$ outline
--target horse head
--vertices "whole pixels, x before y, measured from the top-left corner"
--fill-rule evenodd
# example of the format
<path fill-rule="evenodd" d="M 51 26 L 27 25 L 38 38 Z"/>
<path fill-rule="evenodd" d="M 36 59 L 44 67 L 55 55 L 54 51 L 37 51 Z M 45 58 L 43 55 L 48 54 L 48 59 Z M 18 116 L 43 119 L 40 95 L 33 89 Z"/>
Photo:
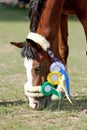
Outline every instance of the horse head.
<path fill-rule="evenodd" d="M 51 63 L 50 59 L 46 51 L 46 47 L 49 47 L 49 43 L 47 41 L 47 45 L 42 48 L 40 45 L 32 40 L 28 39 L 30 37 L 28 36 L 25 42 L 17 43 L 14 42 L 10 43 L 20 48 L 22 48 L 21 54 L 23 58 L 24 56 L 24 65 L 26 69 L 27 74 L 27 78 L 28 80 L 26 84 L 24 86 L 25 95 L 27 96 L 29 100 L 29 104 L 32 108 L 37 109 L 42 109 L 47 106 L 51 103 L 50 97 L 48 96 L 45 97 L 41 92 L 40 87 L 41 89 L 41 84 L 48 79 L 46 79 L 47 77 L 48 72 L 49 74 L 49 67 Z M 38 38 L 37 42 L 40 41 Z"/>

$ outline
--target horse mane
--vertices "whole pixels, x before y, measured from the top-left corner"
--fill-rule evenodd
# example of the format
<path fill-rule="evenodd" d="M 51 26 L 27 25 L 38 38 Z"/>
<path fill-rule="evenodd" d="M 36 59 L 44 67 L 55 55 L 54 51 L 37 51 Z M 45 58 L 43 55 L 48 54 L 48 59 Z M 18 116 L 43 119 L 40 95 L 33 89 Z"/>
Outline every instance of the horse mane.
<path fill-rule="evenodd" d="M 32 32 L 36 32 L 40 18 L 43 8 L 44 10 L 46 0 L 30 0 L 29 14 L 30 22 L 30 29 Z M 41 46 L 37 44 L 33 41 L 29 39 L 28 39 L 24 42 L 23 47 L 23 48 L 21 52 L 21 56 L 23 57 L 27 57 L 29 59 L 38 59 L 36 60 L 40 59 L 38 57 L 38 52 L 39 52 L 43 51 L 41 47 L 39 47 Z"/>
<path fill-rule="evenodd" d="M 35 32 L 37 29 L 40 18 L 40 16 L 42 12 L 42 10 L 45 6 L 45 4 L 46 0 L 30 0 L 29 14 L 30 22 L 30 30 L 33 32 Z"/>

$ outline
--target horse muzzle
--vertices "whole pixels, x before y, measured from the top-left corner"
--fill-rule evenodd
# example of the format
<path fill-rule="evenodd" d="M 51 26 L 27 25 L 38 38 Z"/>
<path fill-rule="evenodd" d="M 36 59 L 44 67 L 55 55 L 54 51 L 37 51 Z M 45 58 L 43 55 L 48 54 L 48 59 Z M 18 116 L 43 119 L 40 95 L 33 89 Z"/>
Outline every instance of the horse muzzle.
<path fill-rule="evenodd" d="M 57 100 L 59 100 L 57 96 L 53 94 L 49 96 L 44 96 L 41 92 L 41 86 L 29 86 L 28 81 L 24 86 L 24 92 L 26 96 L 27 97 L 29 102 L 29 106 L 34 109 L 41 110 L 51 105 L 52 103 L 52 101 Z M 58 89 L 62 88 L 58 86 L 57 89 L 57 90 L 61 92 L 62 91 Z"/>
<path fill-rule="evenodd" d="M 29 106 L 34 109 L 41 110 L 45 108 L 50 105 L 51 105 L 51 101 L 52 102 L 50 98 L 50 96 L 44 96 L 41 92 L 41 86 L 30 86 L 30 88 L 27 82 L 24 86 L 24 92 L 26 96 L 27 97 L 29 102 Z"/>

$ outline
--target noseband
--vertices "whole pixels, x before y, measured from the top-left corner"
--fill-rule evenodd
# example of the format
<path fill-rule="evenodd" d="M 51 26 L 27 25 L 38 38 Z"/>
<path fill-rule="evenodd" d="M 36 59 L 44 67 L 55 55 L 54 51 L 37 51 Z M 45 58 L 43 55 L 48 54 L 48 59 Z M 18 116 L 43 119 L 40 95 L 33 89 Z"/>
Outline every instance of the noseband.
<path fill-rule="evenodd" d="M 49 41 L 47 41 L 44 37 L 39 34 L 31 32 L 30 32 L 27 37 L 27 39 L 33 40 L 34 42 L 39 44 L 48 54 L 52 62 L 50 66 L 50 72 L 47 77 L 47 81 L 42 84 L 41 86 L 41 90 L 42 94 L 48 96 L 46 95 L 54 94 L 58 96 L 60 100 L 61 98 L 61 94 L 57 91 L 56 90 L 54 86 L 55 85 L 60 85 L 63 89 L 65 92 L 65 94 L 70 103 L 72 104 L 72 102 L 69 97 L 70 96 L 70 92 L 69 79 L 68 75 L 65 70 L 65 68 L 63 64 L 59 59 L 55 57 L 53 52 L 48 48 L 50 48 L 50 44 Z M 64 75 L 65 81 L 65 86 L 63 85 L 62 80 L 62 75 Z M 65 88 L 66 85 L 66 90 Z"/>

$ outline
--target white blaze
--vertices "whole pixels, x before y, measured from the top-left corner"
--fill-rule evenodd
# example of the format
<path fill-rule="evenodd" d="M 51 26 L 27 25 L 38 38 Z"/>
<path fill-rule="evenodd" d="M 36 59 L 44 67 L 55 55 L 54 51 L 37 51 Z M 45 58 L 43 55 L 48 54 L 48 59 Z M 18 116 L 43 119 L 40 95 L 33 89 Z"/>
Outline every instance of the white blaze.
<path fill-rule="evenodd" d="M 26 69 L 28 81 L 28 85 L 29 87 L 33 86 L 32 83 L 32 78 L 33 80 L 32 76 L 32 72 L 31 74 L 33 60 L 30 59 L 29 61 L 27 58 L 25 58 L 24 63 L 24 65 Z"/>
<path fill-rule="evenodd" d="M 28 97 L 28 100 L 29 100 L 29 106 L 35 109 L 36 106 L 35 99 L 33 97 L 30 97 L 30 95 L 32 96 L 32 94 L 29 94 L 29 92 L 28 91 L 33 90 L 34 88 L 40 90 L 40 86 L 38 86 L 38 88 L 33 86 L 33 84 L 32 84 L 32 79 L 33 79 L 31 70 L 32 71 L 32 64 L 33 64 L 33 60 L 29 60 L 26 57 L 24 61 L 24 65 L 26 69 L 26 72 L 27 72 L 27 78 L 28 78 L 28 81 L 25 83 L 25 85 L 24 85 L 24 92 L 25 92 L 25 94 Z M 40 94 L 41 95 L 41 98 L 44 95 Z M 38 97 L 38 94 L 37 94 L 37 97 Z M 39 88 L 39 89 L 38 88 Z M 35 94 L 36 94 L 36 93 Z"/>

